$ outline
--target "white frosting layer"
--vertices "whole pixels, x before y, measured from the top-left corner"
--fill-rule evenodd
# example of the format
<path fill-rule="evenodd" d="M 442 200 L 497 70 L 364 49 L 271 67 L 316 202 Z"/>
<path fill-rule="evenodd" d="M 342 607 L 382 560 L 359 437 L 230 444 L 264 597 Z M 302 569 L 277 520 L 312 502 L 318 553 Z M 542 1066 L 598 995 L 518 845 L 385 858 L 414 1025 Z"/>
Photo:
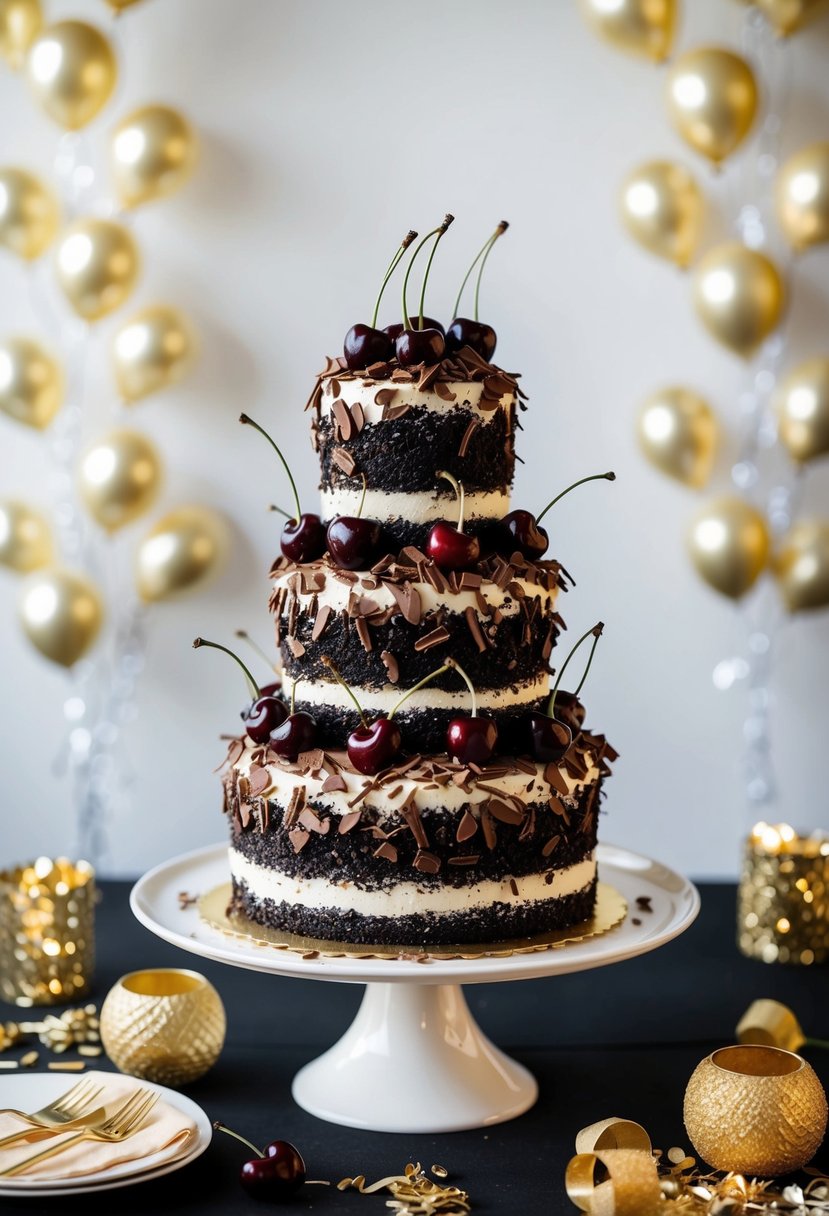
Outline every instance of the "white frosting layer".
<path fill-rule="evenodd" d="M 480 689 L 477 693 L 477 702 L 480 709 L 501 710 L 530 704 L 544 697 L 549 691 L 549 676 L 545 673 L 537 679 L 505 689 Z M 469 694 L 464 684 L 456 692 L 427 687 L 411 694 L 401 709 L 401 714 L 417 710 L 454 710 L 469 712 Z M 353 703 L 347 692 L 340 685 L 322 681 L 300 681 L 297 685 L 297 702 L 312 705 L 322 705 L 354 710 Z M 396 686 L 387 686 L 382 689 L 354 686 L 353 691 L 364 710 L 371 714 L 390 711 L 406 690 Z"/>
<path fill-rule="evenodd" d="M 488 880 L 462 887 L 442 886 L 434 887 L 422 886 L 415 881 L 402 881 L 385 890 L 364 890 L 351 883 L 318 878 L 308 879 L 293 877 L 257 865 L 230 847 L 229 854 L 231 872 L 236 879 L 242 881 L 255 897 L 316 909 L 325 908 L 356 912 L 366 916 L 401 917 L 410 914 L 447 914 L 489 908 L 495 903 L 516 904 L 553 900 L 585 890 L 597 875 L 594 856 L 576 864 L 554 872 L 550 884 L 543 873 L 503 880 Z M 513 881 L 517 889 L 517 896 L 512 888 Z"/>
<path fill-rule="evenodd" d="M 445 414 L 461 408 L 474 413 L 484 426 L 496 417 L 500 409 L 510 410 L 516 400 L 515 392 L 505 392 L 494 409 L 491 401 L 484 410 L 480 408 L 484 385 L 482 381 L 472 382 L 454 381 L 443 386 L 448 392 L 454 394 L 455 400 L 445 400 L 432 389 L 420 390 L 415 383 L 399 383 L 389 380 L 365 384 L 360 380 L 343 380 L 338 383 L 338 392 L 333 392 L 331 379 L 323 383 L 320 401 L 320 417 L 330 417 L 332 403 L 339 398 L 349 407 L 359 403 L 367 425 L 382 421 L 385 407 L 374 400 L 379 390 L 394 390 L 392 406 L 422 407 L 432 413 Z"/>
<path fill-rule="evenodd" d="M 399 519 L 411 524 L 428 524 L 445 519 L 454 524 L 457 516 L 457 506 L 454 498 L 437 490 L 407 493 L 368 489 L 362 513 L 363 517 L 389 522 Z M 507 491 L 468 493 L 465 497 L 465 519 L 470 520 L 500 519 L 509 512 L 510 496 Z M 359 513 L 363 487 L 338 486 L 321 490 L 322 517 L 329 521 L 337 515 L 355 516 Z"/>

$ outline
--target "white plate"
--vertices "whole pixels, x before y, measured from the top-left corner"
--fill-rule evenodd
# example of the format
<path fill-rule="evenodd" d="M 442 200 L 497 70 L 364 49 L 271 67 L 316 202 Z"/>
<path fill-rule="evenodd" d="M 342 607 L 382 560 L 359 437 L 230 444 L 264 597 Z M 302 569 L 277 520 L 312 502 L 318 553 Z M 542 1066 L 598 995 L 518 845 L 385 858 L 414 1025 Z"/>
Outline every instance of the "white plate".
<path fill-rule="evenodd" d="M 197 1125 L 195 1142 L 186 1154 L 174 1160 L 158 1163 L 160 1154 L 149 1155 L 140 1162 L 125 1162 L 94 1174 L 76 1178 L 27 1180 L 23 1177 L 0 1179 L 0 1196 L 10 1197 L 29 1194 L 47 1197 L 76 1194 L 122 1187 L 150 1180 L 175 1171 L 190 1163 L 205 1151 L 212 1139 L 212 1125 L 203 1110 L 189 1098 L 174 1090 L 142 1080 L 135 1083 L 158 1092 L 164 1100 L 190 1118 Z M 46 1073 L 2 1075 L 0 1079 L 0 1108 L 12 1107 L 23 1110 L 38 1110 L 67 1090 L 78 1078 L 70 1074 Z"/>

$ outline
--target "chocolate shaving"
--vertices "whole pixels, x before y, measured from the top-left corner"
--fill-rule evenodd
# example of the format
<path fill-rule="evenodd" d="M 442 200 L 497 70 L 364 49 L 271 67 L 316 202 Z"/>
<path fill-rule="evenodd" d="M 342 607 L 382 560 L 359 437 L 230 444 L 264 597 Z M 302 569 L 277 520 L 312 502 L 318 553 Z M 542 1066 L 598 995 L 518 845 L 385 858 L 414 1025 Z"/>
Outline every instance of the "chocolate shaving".
<path fill-rule="evenodd" d="M 432 387 L 441 373 L 441 364 L 439 363 L 424 368 L 422 371 L 418 380 L 417 387 L 419 391 L 424 391 Z"/>
<path fill-rule="evenodd" d="M 287 808 L 284 817 L 285 827 L 292 828 L 297 821 L 305 802 L 305 790 L 304 786 L 296 786 L 293 791 Z"/>
<path fill-rule="evenodd" d="M 456 394 L 449 388 L 447 384 L 437 379 L 434 384 L 434 390 L 436 395 L 441 399 L 447 402 L 456 402 Z"/>
<path fill-rule="evenodd" d="M 478 829 L 478 822 L 467 808 L 464 813 L 459 823 L 455 834 L 457 842 L 461 843 L 474 836 Z"/>
<path fill-rule="evenodd" d="M 289 830 L 288 835 L 295 853 L 299 853 L 305 846 L 310 838 L 310 833 L 302 828 L 298 827 Z"/>
<path fill-rule="evenodd" d="M 414 649 L 419 652 L 424 651 L 448 641 L 450 636 L 449 632 L 445 627 L 441 626 L 433 630 L 428 634 L 418 639 L 414 644 Z"/>
<path fill-rule="evenodd" d="M 332 607 L 326 604 L 321 607 L 317 613 L 311 633 L 312 640 L 316 642 L 322 635 L 326 628 L 333 611 Z"/>
<path fill-rule="evenodd" d="M 420 849 L 428 848 L 429 841 L 422 823 L 419 811 L 414 800 L 413 793 L 401 809 L 401 814 L 412 833 L 417 844 Z"/>
<path fill-rule="evenodd" d="M 340 818 L 338 829 L 339 835 L 344 835 L 351 831 L 360 821 L 362 814 L 359 810 L 349 812 Z"/>
<path fill-rule="evenodd" d="M 382 388 L 375 393 L 374 400 L 376 404 L 384 407 L 390 405 L 396 395 L 398 390 L 393 388 Z"/>
<path fill-rule="evenodd" d="M 517 884 L 514 878 L 510 878 L 510 883 L 509 881 L 510 888 L 514 896 L 517 897 L 519 896 L 519 892 Z"/>
<path fill-rule="evenodd" d="M 475 431 L 481 424 L 479 418 L 475 416 L 471 420 L 466 429 L 460 443 L 458 451 L 458 456 L 462 458 L 466 456 L 470 442 Z"/>
<path fill-rule="evenodd" d="M 348 441 L 351 437 L 354 430 L 354 423 L 353 418 L 348 406 L 345 401 L 341 399 L 337 399 L 332 404 L 331 409 L 336 421 L 339 432 L 338 438 L 344 441 Z"/>
<path fill-rule="evenodd" d="M 356 462 L 350 453 L 343 448 L 337 447 L 331 452 L 331 460 L 335 464 L 349 477 L 353 475 L 356 469 Z"/>
<path fill-rule="evenodd" d="M 235 737 L 231 742 L 228 748 L 227 758 L 227 762 L 232 766 L 236 764 L 243 754 L 245 749 L 243 741 Z"/>
<path fill-rule="evenodd" d="M 264 792 L 271 784 L 271 779 L 269 771 L 265 768 L 256 766 L 251 766 L 249 773 L 250 792 L 251 796 L 258 796 Z"/>
<path fill-rule="evenodd" d="M 301 658 L 306 652 L 304 645 L 295 637 L 292 636 L 287 638 L 287 643 L 292 653 L 295 658 Z"/>
<path fill-rule="evenodd" d="M 420 872 L 434 874 L 438 873 L 441 867 L 440 859 L 433 853 L 420 849 L 415 856 L 413 864 L 416 869 Z"/>
<path fill-rule="evenodd" d="M 347 783 L 340 773 L 335 773 L 328 776 L 321 787 L 321 792 L 326 793 L 340 791 L 347 791 Z"/>
<path fill-rule="evenodd" d="M 464 611 L 466 622 L 470 632 L 479 652 L 484 652 L 487 648 L 487 643 L 482 632 L 475 609 L 471 606 L 467 606 Z"/>
<path fill-rule="evenodd" d="M 389 651 L 383 650 L 380 657 L 385 667 L 390 684 L 397 684 L 399 677 L 399 667 L 396 658 Z"/>
<path fill-rule="evenodd" d="M 555 850 L 561 839 L 561 835 L 556 835 L 548 840 L 543 847 L 542 852 L 542 856 L 547 857 Z"/>
<path fill-rule="evenodd" d="M 331 822 L 330 819 L 321 820 L 309 807 L 305 807 L 298 816 L 298 823 L 308 830 L 323 835 L 329 832 Z"/>
<path fill-rule="evenodd" d="M 496 842 L 496 831 L 494 822 L 488 810 L 484 807 L 481 813 L 481 823 L 484 837 L 487 847 L 491 850 L 495 848 Z"/>
<path fill-rule="evenodd" d="M 473 854 L 454 857 L 448 859 L 448 864 L 458 866 L 471 866 L 477 864 L 480 859 L 480 854 Z"/>
<path fill-rule="evenodd" d="M 544 775 L 545 779 L 550 786 L 560 794 L 567 796 L 569 793 L 569 787 L 563 775 L 555 763 L 550 763 L 546 766 Z"/>
<path fill-rule="evenodd" d="M 517 825 L 523 822 L 524 816 L 521 812 L 501 801 L 495 798 L 490 798 L 486 805 L 489 812 L 495 819 L 506 824 L 513 825 Z"/>
<path fill-rule="evenodd" d="M 398 853 L 396 847 L 386 840 L 373 854 L 374 858 L 382 858 L 396 864 L 398 858 Z"/>
<path fill-rule="evenodd" d="M 369 654 L 373 649 L 373 644 L 368 624 L 364 617 L 358 617 L 355 623 L 355 627 L 359 638 L 365 651 Z"/>

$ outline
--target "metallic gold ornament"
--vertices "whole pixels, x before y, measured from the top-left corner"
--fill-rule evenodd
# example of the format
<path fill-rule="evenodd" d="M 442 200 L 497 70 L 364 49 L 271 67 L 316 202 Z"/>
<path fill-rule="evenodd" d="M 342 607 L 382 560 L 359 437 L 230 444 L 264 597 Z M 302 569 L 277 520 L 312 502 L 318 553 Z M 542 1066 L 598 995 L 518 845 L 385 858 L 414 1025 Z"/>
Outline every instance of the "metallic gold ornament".
<path fill-rule="evenodd" d="M 16 255 L 28 260 L 38 258 L 53 240 L 57 230 L 60 218 L 58 203 L 53 193 L 33 174 L 23 169 L 9 167 L 0 169 L 0 243 Z"/>
<path fill-rule="evenodd" d="M 801 838 L 789 824 L 770 825 L 763 822 L 756 824 L 746 842 L 738 895 L 738 947 L 744 955 L 769 963 L 783 963 L 807 966 L 829 962 L 829 838 L 824 832 Z"/>
<path fill-rule="evenodd" d="M 640 411 L 637 428 L 640 446 L 646 457 L 653 466 L 686 485 L 699 488 L 706 484 L 710 476 L 717 448 L 719 429 L 714 411 L 703 398 L 690 389 L 674 386 L 659 390 L 646 399 Z"/>
<path fill-rule="evenodd" d="M 688 266 L 696 249 L 703 212 L 703 197 L 692 175 L 683 166 L 667 161 L 652 161 L 638 167 L 626 179 L 621 189 L 620 208 L 623 222 L 629 233 L 644 247 L 684 269 Z"/>
<path fill-rule="evenodd" d="M 192 505 L 173 510 L 156 523 L 139 546 L 136 562 L 136 582 L 139 593 L 144 600 L 150 602 L 162 601 L 201 586 L 220 570 L 229 545 L 228 529 L 223 518 L 210 508 Z"/>
<path fill-rule="evenodd" d="M 26 63 L 26 74 L 33 96 L 47 115 L 60 125 L 70 130 L 80 129 L 92 120 L 106 104 L 116 84 L 118 71 L 116 58 L 108 40 L 96 27 L 80 21 L 68 20 L 55 23 L 43 29 L 31 46 Z"/>
<path fill-rule="evenodd" d="M 82 456 L 78 472 L 78 483 L 81 496 L 91 515 L 106 531 L 113 532 L 131 522 L 147 511 L 157 497 L 162 480 L 162 463 L 157 449 L 142 433 L 120 428 L 94 443 Z"/>
<path fill-rule="evenodd" d="M 14 71 L 21 68 L 25 60 L 26 53 L 42 25 L 43 16 L 39 0 L 0 0 L 0 54 Z"/>
<path fill-rule="evenodd" d="M 174 193 L 190 176 L 197 162 L 198 146 L 195 131 L 185 117 L 172 107 L 156 104 L 141 107 L 123 118 L 113 132 L 111 147 L 111 159 L 116 190 L 124 206 L 131 207 Z"/>
<path fill-rule="evenodd" d="M 663 61 L 670 52 L 674 36 L 677 16 L 677 0 L 582 0 L 582 10 L 590 25 L 608 42 L 616 48 L 632 54 L 645 56 L 655 62 Z"/>
<path fill-rule="evenodd" d="M 829 142 L 817 142 L 800 150 L 785 161 L 778 175 L 776 186 L 776 206 L 779 222 L 788 240 L 797 252 L 829 240 Z"/>
<path fill-rule="evenodd" d="M 719 1049 L 700 1063 L 691 1078 L 685 1094 L 684 1115 L 686 1130 L 698 1154 L 714 1169 L 751 1176 L 778 1176 L 799 1169 L 811 1160 L 824 1137 L 827 1121 L 827 1102 L 822 1086 L 810 1065 L 801 1056 L 772 1047 L 759 1045 L 738 1045 Z"/>
<path fill-rule="evenodd" d="M 738 599 L 751 588 L 768 563 L 770 550 L 770 539 L 766 521 L 757 510 L 740 498 L 724 497 L 709 502 L 694 518 L 689 536 L 690 555 L 699 574 L 713 588 L 730 598 Z"/>
<path fill-rule="evenodd" d="M 19 573 L 27 573 L 50 564 L 53 559 L 53 544 L 50 528 L 44 516 L 18 500 L 0 500 L 0 563 Z"/>
<path fill-rule="evenodd" d="M 180 380 L 190 367 L 195 353 L 195 337 L 184 316 L 176 309 L 162 304 L 143 309 L 123 325 L 116 334 L 112 346 L 112 356 L 115 379 L 122 398 L 128 403 L 133 403 L 148 395 L 166 388 Z"/>
<path fill-rule="evenodd" d="M 749 356 L 779 325 L 785 305 L 785 291 L 782 279 L 774 263 L 764 255 L 737 242 L 727 242 L 712 249 L 697 265 L 693 278 L 694 304 L 698 315 L 709 332 L 721 343 L 742 356 Z"/>
<path fill-rule="evenodd" d="M 103 607 L 97 588 L 82 575 L 62 569 L 50 568 L 31 574 L 23 585 L 18 608 L 21 626 L 32 644 L 47 658 L 60 665 L 70 667 L 88 651 L 97 638 L 103 619 Z"/>
<path fill-rule="evenodd" d="M 123 304 L 134 288 L 140 269 L 140 253 L 132 235 L 123 225 L 104 219 L 84 219 L 76 222 L 65 231 L 58 245 L 56 257 L 56 272 L 61 288 L 75 311 L 85 320 L 94 321 L 115 310 Z"/>
<path fill-rule="evenodd" d="M 717 165 L 737 148 L 749 132 L 758 109 L 758 91 L 754 75 L 748 63 L 738 55 L 719 47 L 701 47 L 684 54 L 677 60 L 668 77 L 668 104 L 670 117 L 677 130 L 690 146 Z"/>
<path fill-rule="evenodd" d="M 219 994 L 205 977 L 192 970 L 161 968 L 136 972 L 123 976 L 108 993 L 101 1010 L 100 1031 L 106 1053 L 122 1072 L 163 1084 L 176 1086 L 194 1081 L 205 1074 L 213 1065 L 221 1052 L 226 1032 L 225 1011 Z"/>
<path fill-rule="evenodd" d="M 798 30 L 822 9 L 826 7 L 826 0 L 754 0 L 757 6 L 764 14 L 778 33 L 785 37 L 790 35 Z"/>
<path fill-rule="evenodd" d="M 786 376 L 780 387 L 777 398 L 777 407 L 780 437 L 792 457 L 799 462 L 804 462 L 829 453 L 829 359 L 817 357 L 802 363 Z"/>
<path fill-rule="evenodd" d="M 565 1183 L 568 1196 L 575 1207 L 594 1216 L 660 1216 L 664 1203 L 655 1161 L 651 1155 L 638 1149 L 606 1149 L 579 1154 L 570 1160 L 566 1170 Z M 599 1182 L 596 1177 L 597 1165 L 603 1176 Z"/>
<path fill-rule="evenodd" d="M 806 1038 L 793 1012 L 786 1005 L 771 999 L 759 999 L 752 1002 L 737 1026 L 738 1042 L 745 1044 L 758 1044 L 780 1048 L 787 1051 L 796 1052 L 807 1042 Z"/>
<path fill-rule="evenodd" d="M 818 520 L 804 520 L 795 523 L 782 541 L 773 563 L 773 572 L 789 612 L 829 608 L 829 522 Z"/>
<path fill-rule="evenodd" d="M 10 338 L 0 342 L 0 409 L 15 420 L 37 429 L 43 429 L 49 424 L 62 405 L 64 394 L 64 377 L 60 365 L 38 342 L 25 338 Z"/>

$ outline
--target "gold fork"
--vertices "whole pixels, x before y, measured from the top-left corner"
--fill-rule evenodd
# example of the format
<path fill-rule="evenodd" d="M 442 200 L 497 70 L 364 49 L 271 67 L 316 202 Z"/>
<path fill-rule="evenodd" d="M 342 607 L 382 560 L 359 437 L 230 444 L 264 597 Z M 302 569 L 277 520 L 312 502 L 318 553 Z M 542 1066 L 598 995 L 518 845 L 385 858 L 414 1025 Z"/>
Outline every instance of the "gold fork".
<path fill-rule="evenodd" d="M 52 1144 L 48 1147 L 16 1164 L 0 1171 L 0 1177 L 9 1177 L 19 1174 L 32 1165 L 57 1154 L 74 1144 L 86 1139 L 108 1142 L 120 1142 L 140 1130 L 159 1098 L 156 1092 L 139 1088 L 122 1106 L 103 1122 L 97 1126 L 85 1128 L 64 1140 Z"/>
<path fill-rule="evenodd" d="M 29 1113 L 10 1108 L 0 1109 L 0 1114 L 13 1115 L 27 1123 L 34 1129 L 50 1129 L 73 1123 L 93 1111 L 95 1102 L 104 1090 L 102 1085 L 96 1087 L 95 1083 L 88 1079 L 84 1079 L 73 1086 L 67 1091 L 38 1111 Z M 0 1140 L 0 1149 L 26 1135 L 26 1130 L 12 1134 Z"/>

